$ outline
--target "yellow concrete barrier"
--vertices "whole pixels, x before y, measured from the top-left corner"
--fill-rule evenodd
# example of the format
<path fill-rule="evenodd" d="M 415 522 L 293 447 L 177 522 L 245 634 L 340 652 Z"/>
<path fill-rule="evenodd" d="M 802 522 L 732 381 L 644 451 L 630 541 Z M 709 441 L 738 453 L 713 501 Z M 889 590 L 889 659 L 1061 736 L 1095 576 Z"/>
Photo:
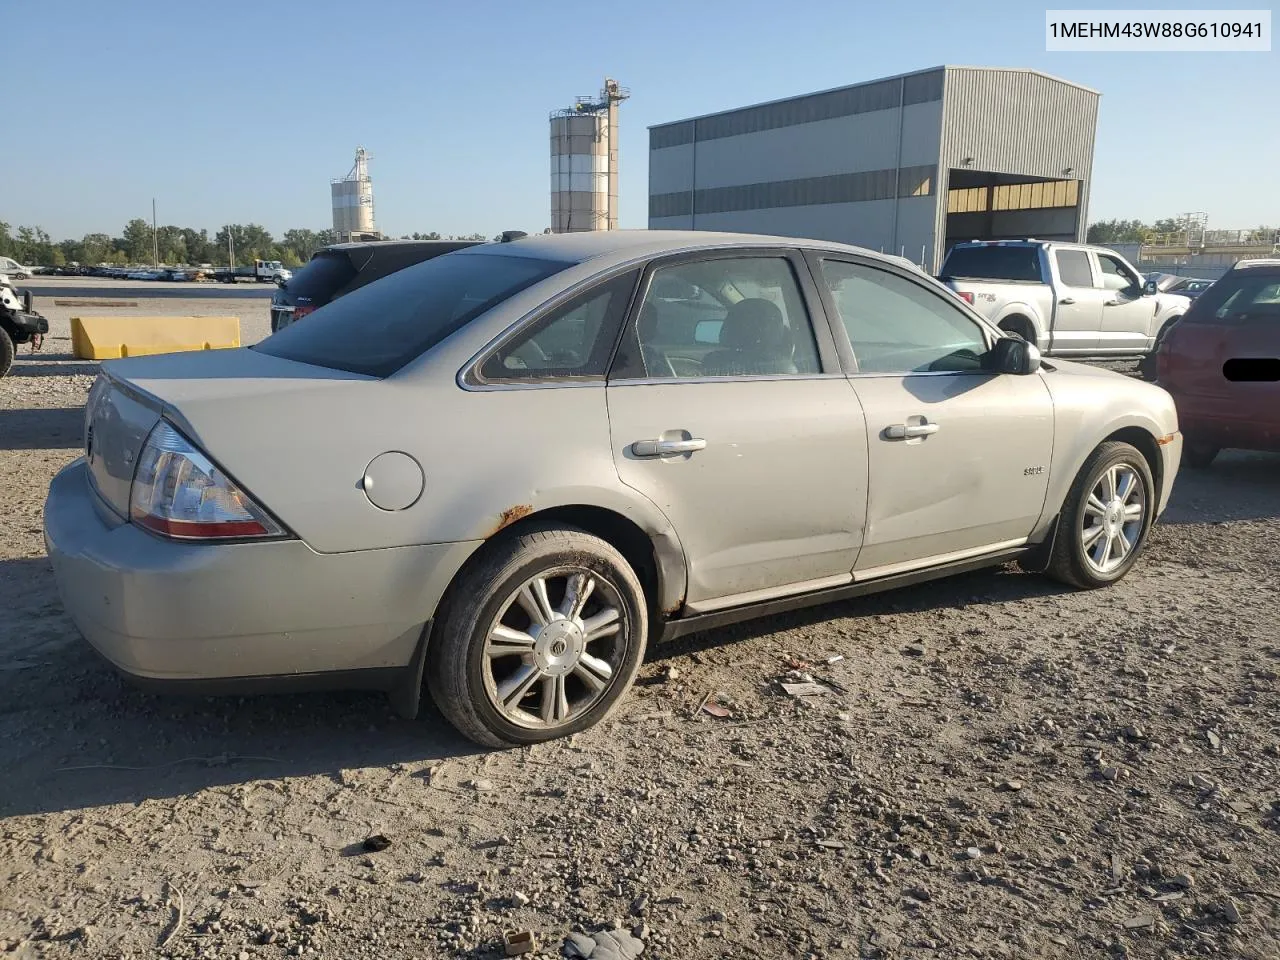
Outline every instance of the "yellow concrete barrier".
<path fill-rule="evenodd" d="M 98 360 L 178 352 L 233 348 L 240 347 L 239 318 L 234 316 L 87 316 L 71 318 L 72 346 L 75 358 Z"/>

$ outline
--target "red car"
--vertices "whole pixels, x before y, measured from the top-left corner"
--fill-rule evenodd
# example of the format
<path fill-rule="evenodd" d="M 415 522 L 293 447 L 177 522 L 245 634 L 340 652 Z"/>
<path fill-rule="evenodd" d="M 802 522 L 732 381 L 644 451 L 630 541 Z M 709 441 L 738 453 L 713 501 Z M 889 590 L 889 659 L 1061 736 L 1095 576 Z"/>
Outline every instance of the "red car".
<path fill-rule="evenodd" d="M 1234 448 L 1280 452 L 1280 259 L 1242 261 L 1194 300 L 1184 317 L 1163 336 L 1157 359 L 1157 382 L 1174 396 L 1184 440 L 1183 462 L 1192 467 L 1207 467 L 1222 448 Z"/>

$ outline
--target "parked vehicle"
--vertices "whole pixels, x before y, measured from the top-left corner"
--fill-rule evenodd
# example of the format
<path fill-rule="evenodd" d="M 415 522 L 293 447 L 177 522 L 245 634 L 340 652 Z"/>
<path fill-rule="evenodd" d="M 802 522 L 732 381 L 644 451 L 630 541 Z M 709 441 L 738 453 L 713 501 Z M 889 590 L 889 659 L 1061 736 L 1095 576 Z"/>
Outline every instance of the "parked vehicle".
<path fill-rule="evenodd" d="M 9 373 L 15 358 L 17 344 L 30 343 L 33 349 L 38 349 L 49 329 L 47 320 L 34 310 L 33 299 L 30 291 L 19 291 L 14 288 L 8 276 L 0 273 L 0 379 Z"/>
<path fill-rule="evenodd" d="M 1185 437 L 1184 462 L 1193 467 L 1207 467 L 1223 448 L 1280 451 L 1280 260 L 1241 261 L 1197 299 L 1184 317 L 1167 333 L 1158 354 L 1157 380 L 1175 399 Z"/>
<path fill-rule="evenodd" d="M 600 231 L 482 244 L 408 267 L 354 292 L 250 348 L 134 358 L 105 363 L 86 403 L 86 455 L 54 478 L 44 510 L 46 541 L 64 606 L 89 642 L 127 674 L 206 691 L 240 691 L 273 683 L 388 688 L 402 713 L 415 714 L 423 676 L 441 711 L 466 735 L 487 745 L 530 743 L 583 730 L 607 716 L 634 679 L 647 643 L 760 615 L 1016 560 L 1080 588 L 1106 587 L 1130 571 L 1174 485 L 1181 445 L 1172 398 L 1153 384 L 1065 361 L 1042 365 L 1036 346 L 1002 334 L 930 277 L 867 250 L 815 241 L 703 232 Z"/>
<path fill-rule="evenodd" d="M 332 301 L 374 281 L 406 267 L 446 253 L 472 246 L 483 241 L 369 241 L 332 245 L 316 252 L 308 263 L 291 278 L 283 281 L 273 295 L 271 307 L 271 328 L 273 332 L 286 326 Z"/>
<path fill-rule="evenodd" d="M 1146 279 L 1156 281 L 1158 291 L 1164 293 L 1170 293 L 1184 296 L 1191 300 L 1195 299 L 1213 284 L 1213 280 L 1201 278 L 1185 277 L 1166 274 L 1155 273 L 1148 274 Z"/>
<path fill-rule="evenodd" d="M 1028 240 L 1020 241 L 978 241 L 956 244 L 946 258 L 940 275 L 945 283 L 999 328 L 1038 345 L 1049 356 L 1144 356 L 1152 351 L 1164 330 L 1185 312 L 1191 302 L 1185 297 L 1159 293 L 1155 282 L 1145 281 L 1120 255 L 1106 248 L 1067 243 Z"/>
<path fill-rule="evenodd" d="M 28 280 L 33 274 L 32 268 L 23 266 L 13 259 L 8 257 L 0 257 L 0 275 L 8 276 L 13 281 L 21 281 Z"/>
<path fill-rule="evenodd" d="M 260 282 L 277 282 L 281 280 L 289 280 L 292 276 L 292 271 L 284 267 L 280 261 L 255 260 L 253 264 L 234 268 L 221 268 L 215 271 L 215 280 L 226 283 L 234 283 L 243 279 L 254 280 Z"/>

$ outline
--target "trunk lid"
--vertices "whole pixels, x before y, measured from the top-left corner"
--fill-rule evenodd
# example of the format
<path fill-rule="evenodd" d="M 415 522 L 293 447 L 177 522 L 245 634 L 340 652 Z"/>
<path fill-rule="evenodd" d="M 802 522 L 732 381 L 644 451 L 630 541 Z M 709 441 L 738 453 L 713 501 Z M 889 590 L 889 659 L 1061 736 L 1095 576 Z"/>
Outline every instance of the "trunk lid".
<path fill-rule="evenodd" d="M 130 490 L 137 461 L 148 436 L 163 415 L 200 446 L 203 440 L 191 422 L 215 421 L 231 415 L 243 424 L 262 419 L 285 394 L 297 402 L 299 392 L 325 389 L 336 381 L 366 381 L 371 378 L 342 371 L 329 370 L 271 356 L 245 348 L 139 357 L 105 363 L 85 405 L 85 450 L 90 483 L 103 502 L 120 517 L 128 519 Z M 218 452 L 207 449 L 203 451 L 217 460 Z"/>

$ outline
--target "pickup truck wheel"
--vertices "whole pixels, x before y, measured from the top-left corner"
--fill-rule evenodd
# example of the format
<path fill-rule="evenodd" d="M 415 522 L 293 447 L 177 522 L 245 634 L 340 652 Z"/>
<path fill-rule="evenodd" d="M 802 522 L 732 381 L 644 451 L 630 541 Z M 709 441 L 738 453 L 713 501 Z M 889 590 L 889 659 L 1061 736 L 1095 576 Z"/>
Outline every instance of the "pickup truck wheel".
<path fill-rule="evenodd" d="M 466 737 L 486 746 L 526 745 L 576 733 L 600 722 L 612 712 L 632 683 L 644 656 L 647 633 L 647 607 L 642 586 L 628 562 L 609 543 L 576 527 L 533 527 L 493 541 L 451 587 L 429 647 L 426 674 L 428 687 L 440 711 Z"/>
<path fill-rule="evenodd" d="M 0 379 L 4 378 L 10 371 L 16 354 L 16 346 L 10 334 L 0 327 Z"/>
<path fill-rule="evenodd" d="M 1114 583 L 1127 574 L 1145 545 L 1154 517 L 1156 495 L 1151 470 L 1144 456 L 1129 443 L 1110 441 L 1100 445 L 1086 461 L 1073 484 L 1064 504 L 1057 538 L 1047 572 L 1055 579 L 1085 589 L 1094 589 Z"/>
<path fill-rule="evenodd" d="M 1033 326 L 1029 320 L 1020 316 L 1012 316 L 1001 321 L 998 328 L 1008 334 L 1014 335 L 1031 344 L 1036 344 L 1037 340 Z"/>
<path fill-rule="evenodd" d="M 1158 332 L 1151 349 L 1140 361 L 1137 368 L 1141 378 L 1148 382 L 1156 382 L 1158 370 L 1158 353 L 1166 336 L 1175 323 L 1182 318 L 1178 316 L 1172 318 L 1165 323 Z"/>

